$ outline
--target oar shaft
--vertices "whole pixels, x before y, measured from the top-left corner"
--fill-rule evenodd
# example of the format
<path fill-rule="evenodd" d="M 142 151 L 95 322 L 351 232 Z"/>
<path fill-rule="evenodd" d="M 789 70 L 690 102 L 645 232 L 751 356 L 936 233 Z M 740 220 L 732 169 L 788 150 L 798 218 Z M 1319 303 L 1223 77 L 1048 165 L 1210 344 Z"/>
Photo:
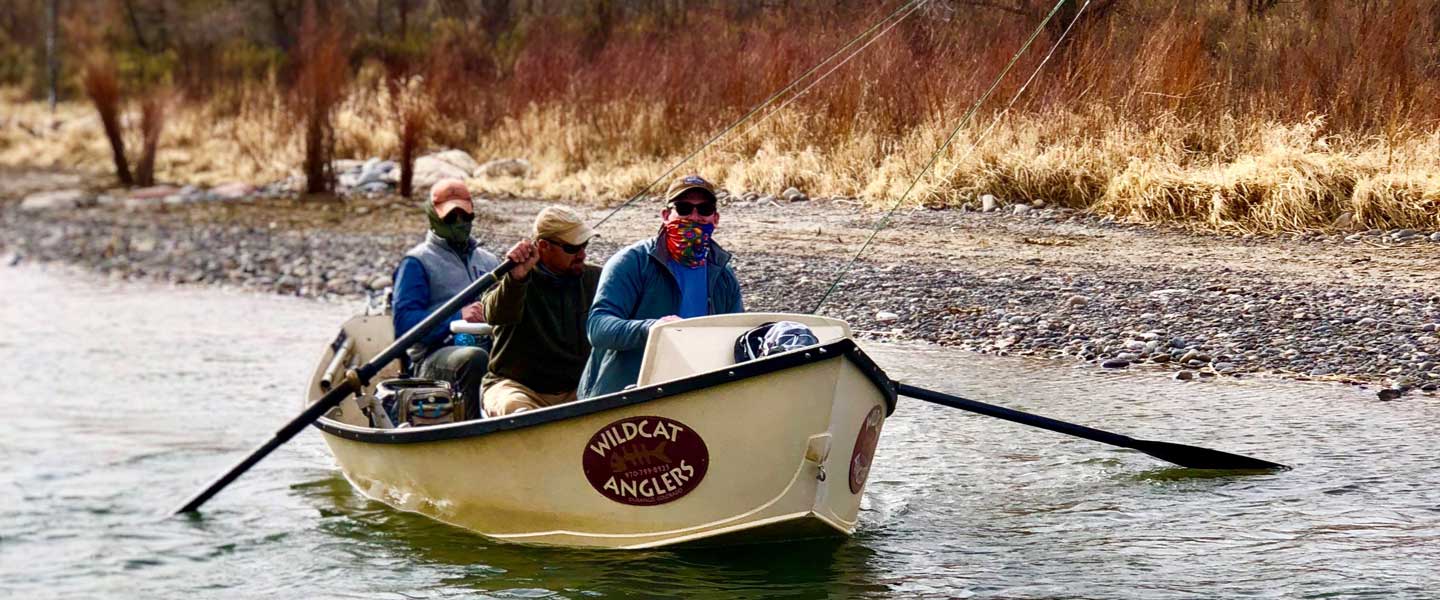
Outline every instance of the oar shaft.
<path fill-rule="evenodd" d="M 894 382 L 897 394 L 1077 437 L 1138 451 L 1171 463 L 1190 468 L 1248 470 L 1289 470 L 1288 466 L 1259 459 L 1201 447 L 1159 441 L 1141 440 L 1118 434 L 963 398 L 901 383 Z"/>
<path fill-rule="evenodd" d="M 896 382 L 896 390 L 898 394 L 1031 426 L 1107 444 L 1128 448 L 1135 448 L 1136 440 L 1127 436 L 1053 419 L 1046 417 L 988 404 L 912 386 L 907 384 Z"/>
<path fill-rule="evenodd" d="M 276 432 L 270 439 L 260 446 L 229 470 L 214 480 L 204 489 L 185 502 L 174 514 L 180 514 L 194 511 L 281 445 L 288 441 L 310 424 L 343 400 L 352 391 L 354 383 L 350 380 L 342 380 L 339 386 L 332 389 Z"/>
<path fill-rule="evenodd" d="M 507 259 L 494 270 L 473 282 L 437 309 L 370 360 L 356 370 L 356 377 L 352 379 L 348 377 L 276 432 L 270 440 L 263 444 L 175 511 L 175 514 L 193 512 L 278 447 L 286 442 L 342 401 L 348 394 L 369 383 L 372 377 L 436 326 L 447 320 L 458 310 L 489 287 L 517 264 Z"/>

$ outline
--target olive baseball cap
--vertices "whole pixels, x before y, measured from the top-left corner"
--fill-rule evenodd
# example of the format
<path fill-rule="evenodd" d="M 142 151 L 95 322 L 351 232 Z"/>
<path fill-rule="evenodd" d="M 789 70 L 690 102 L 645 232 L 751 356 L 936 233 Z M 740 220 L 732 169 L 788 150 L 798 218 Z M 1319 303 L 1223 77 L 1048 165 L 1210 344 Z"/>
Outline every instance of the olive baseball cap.
<path fill-rule="evenodd" d="M 703 190 L 712 200 L 716 200 L 715 187 L 709 182 L 698 175 L 692 174 L 676 179 L 669 187 L 665 195 L 665 203 L 669 204 L 673 202 L 682 195 L 691 190 Z"/>

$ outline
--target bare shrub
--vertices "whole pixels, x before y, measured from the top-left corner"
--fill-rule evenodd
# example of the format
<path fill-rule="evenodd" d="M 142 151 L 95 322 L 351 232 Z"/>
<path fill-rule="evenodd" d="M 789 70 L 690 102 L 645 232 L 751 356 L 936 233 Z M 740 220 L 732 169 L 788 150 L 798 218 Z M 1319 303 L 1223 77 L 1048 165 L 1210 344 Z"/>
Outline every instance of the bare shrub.
<path fill-rule="evenodd" d="M 154 169 L 161 134 L 164 126 L 169 94 L 161 90 L 150 93 L 141 103 L 140 129 L 142 144 L 141 154 L 136 167 L 135 178 L 137 185 L 150 186 L 155 184 Z"/>
<path fill-rule="evenodd" d="M 335 177 L 332 164 L 335 143 L 334 122 L 334 110 L 344 96 L 349 69 L 345 38 L 341 29 L 334 20 L 323 20 L 312 1 L 306 5 L 295 55 L 297 68 L 290 94 L 289 110 L 301 123 L 304 152 L 303 170 L 306 180 L 306 193 L 321 194 L 333 191 Z"/>
<path fill-rule="evenodd" d="M 107 56 L 96 54 L 86 62 L 83 78 L 83 86 L 87 95 L 98 112 L 105 134 L 111 149 L 113 162 L 118 180 L 122 185 L 129 186 L 134 184 L 126 156 L 124 138 L 120 120 L 120 114 L 122 98 L 120 85 L 115 65 Z"/>

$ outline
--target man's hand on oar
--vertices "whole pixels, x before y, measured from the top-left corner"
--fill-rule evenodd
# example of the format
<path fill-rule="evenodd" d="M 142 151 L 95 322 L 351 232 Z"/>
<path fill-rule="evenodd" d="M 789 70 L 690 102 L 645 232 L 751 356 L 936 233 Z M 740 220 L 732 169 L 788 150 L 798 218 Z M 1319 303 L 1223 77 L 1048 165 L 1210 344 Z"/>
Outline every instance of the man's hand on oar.
<path fill-rule="evenodd" d="M 900 395 L 1007 420 L 1107 444 L 1136 450 L 1168 462 L 1189 468 L 1231 470 L 1290 470 L 1288 466 L 1246 456 L 1210 449 L 1174 443 L 1134 439 L 1126 436 L 989 404 L 895 382 L 896 392 Z"/>

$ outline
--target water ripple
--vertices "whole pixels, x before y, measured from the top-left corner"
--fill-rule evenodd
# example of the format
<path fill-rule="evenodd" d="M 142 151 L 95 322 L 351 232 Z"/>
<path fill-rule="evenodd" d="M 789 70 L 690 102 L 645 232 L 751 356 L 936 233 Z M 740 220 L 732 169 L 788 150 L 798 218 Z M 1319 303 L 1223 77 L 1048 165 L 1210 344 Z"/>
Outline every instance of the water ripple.
<path fill-rule="evenodd" d="M 585 598 L 597 597 L 772 598 L 1194 598 L 1427 597 L 1440 585 L 1440 478 L 1432 432 L 1440 402 L 1426 398 L 1379 404 L 1361 389 L 1256 379 L 1182 383 L 1145 371 L 1100 374 L 1055 363 L 978 356 L 922 345 L 866 347 L 899 380 L 1142 438 L 1206 446 L 1292 464 L 1294 472 L 1258 473 L 1177 469 L 1137 453 L 906 399 L 885 427 L 854 537 L 846 541 L 704 551 L 603 552 L 529 548 L 503 544 L 368 500 L 351 489 L 314 433 L 299 436 L 210 503 L 202 516 L 172 519 L 164 513 L 289 418 L 317 347 L 349 312 L 346 307 L 282 298 L 136 285 L 107 285 L 31 269 L 0 269 L 0 284 L 16 302 L 0 303 L 0 331 L 35 344 L 0 343 L 0 392 L 7 398 L 48 398 L 47 409 L 14 414 L 0 451 L 0 597 L 70 597 Z M 80 355 L 86 362 L 85 377 L 52 377 L 53 366 Z"/>

